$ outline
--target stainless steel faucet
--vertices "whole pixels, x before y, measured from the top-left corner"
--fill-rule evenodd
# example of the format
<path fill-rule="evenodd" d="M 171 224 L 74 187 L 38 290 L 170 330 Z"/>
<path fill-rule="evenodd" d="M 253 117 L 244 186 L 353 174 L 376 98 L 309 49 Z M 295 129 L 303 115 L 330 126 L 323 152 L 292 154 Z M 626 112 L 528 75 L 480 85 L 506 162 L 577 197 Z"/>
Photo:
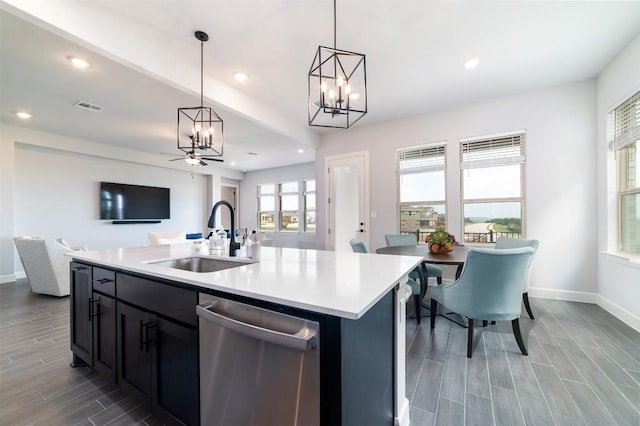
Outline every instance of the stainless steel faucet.
<path fill-rule="evenodd" d="M 236 257 L 236 250 L 240 250 L 241 244 L 235 241 L 235 213 L 232 205 L 228 201 L 221 200 L 214 204 L 211 213 L 208 223 L 208 227 L 214 229 L 216 228 L 216 221 L 215 217 L 217 210 L 220 205 L 225 205 L 229 208 L 230 212 L 231 220 L 231 228 L 230 230 L 231 236 L 229 244 L 229 257 Z"/>

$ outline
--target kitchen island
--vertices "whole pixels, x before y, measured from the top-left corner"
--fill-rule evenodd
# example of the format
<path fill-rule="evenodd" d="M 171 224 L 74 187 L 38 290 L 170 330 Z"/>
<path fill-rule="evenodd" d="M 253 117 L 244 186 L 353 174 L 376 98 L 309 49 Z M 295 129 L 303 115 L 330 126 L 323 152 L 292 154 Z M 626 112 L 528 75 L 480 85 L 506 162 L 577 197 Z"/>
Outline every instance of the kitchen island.
<path fill-rule="evenodd" d="M 167 266 L 171 260 L 190 257 L 190 243 L 72 253 L 71 276 L 71 342 L 75 365 L 88 365 L 115 381 L 121 388 L 170 423 L 201 424 L 201 406 L 209 405 L 208 398 L 220 398 L 202 393 L 201 372 L 208 367 L 209 357 L 202 357 L 201 339 L 196 307 L 205 296 L 237 302 L 317 323 L 319 330 L 316 350 L 319 355 L 317 402 L 312 415 L 297 413 L 295 420 L 298 424 L 357 425 L 408 424 L 408 402 L 404 396 L 405 286 L 406 276 L 422 259 L 418 257 L 378 255 L 263 247 L 258 262 L 231 258 L 224 260 L 241 262 L 237 266 L 211 272 L 197 272 Z M 253 424 L 270 424 L 269 419 L 262 417 Z"/>

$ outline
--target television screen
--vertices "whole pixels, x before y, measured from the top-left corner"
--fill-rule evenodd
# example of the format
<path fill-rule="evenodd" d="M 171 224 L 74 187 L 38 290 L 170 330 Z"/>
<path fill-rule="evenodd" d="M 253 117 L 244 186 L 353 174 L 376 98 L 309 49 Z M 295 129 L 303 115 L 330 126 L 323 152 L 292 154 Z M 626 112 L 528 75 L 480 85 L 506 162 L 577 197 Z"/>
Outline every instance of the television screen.
<path fill-rule="evenodd" d="M 170 188 L 165 188 L 123 184 L 106 182 L 100 182 L 100 219 L 118 219 L 125 220 L 129 219 L 133 220 L 138 219 L 170 219 Z"/>

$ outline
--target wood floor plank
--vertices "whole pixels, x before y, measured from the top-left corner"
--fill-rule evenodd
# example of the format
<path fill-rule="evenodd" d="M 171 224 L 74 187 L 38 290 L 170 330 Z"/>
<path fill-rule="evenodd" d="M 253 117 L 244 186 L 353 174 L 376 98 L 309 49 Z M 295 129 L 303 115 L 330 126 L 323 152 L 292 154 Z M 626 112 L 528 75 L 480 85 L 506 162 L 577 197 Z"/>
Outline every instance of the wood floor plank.
<path fill-rule="evenodd" d="M 441 383 L 444 367 L 444 363 L 435 361 L 426 358 L 423 362 L 423 366 L 422 370 L 413 399 L 410 403 L 417 407 L 435 414 L 437 409 Z"/>
<path fill-rule="evenodd" d="M 521 405 L 522 412 L 527 426 L 547 426 L 553 424 L 553 418 L 550 411 L 538 382 L 535 378 L 529 378 L 518 376 L 514 376 L 514 380 L 516 388 L 516 392 Z"/>
<path fill-rule="evenodd" d="M 631 387 L 640 387 L 640 385 L 624 370 L 611 359 L 605 351 L 599 348 L 582 347 L 583 350 L 600 369 L 615 383 Z"/>
<path fill-rule="evenodd" d="M 512 426 L 525 425 L 524 420 L 516 392 L 492 386 L 491 390 L 496 426 Z"/>
<path fill-rule="evenodd" d="M 441 397 L 464 404 L 465 390 L 466 356 L 460 356 L 451 354 L 447 354 L 444 364 L 442 385 L 440 392 Z"/>
<path fill-rule="evenodd" d="M 588 425 L 597 426 L 617 424 L 615 420 L 595 394 L 590 386 L 568 380 L 564 380 L 564 383 L 574 401 L 583 415 L 583 418 Z"/>
<path fill-rule="evenodd" d="M 464 405 L 455 401 L 451 401 L 445 398 L 440 398 L 437 410 L 435 426 L 464 426 Z"/>
<path fill-rule="evenodd" d="M 491 399 L 482 397 L 468 393 L 466 396 L 466 404 L 465 426 L 479 426 L 494 425 L 493 407 L 492 409 Z"/>
<path fill-rule="evenodd" d="M 506 355 L 505 351 L 499 351 L 491 349 L 487 349 L 487 357 L 489 374 L 491 386 L 497 386 L 509 390 L 515 390 Z"/>
<path fill-rule="evenodd" d="M 595 370 L 585 372 L 584 375 L 592 389 L 600 400 L 615 419 L 618 425 L 627 426 L 635 426 L 640 425 L 640 405 L 634 407 L 631 403 L 617 387 L 603 374 Z"/>
<path fill-rule="evenodd" d="M 561 379 L 553 367 L 537 364 L 532 364 L 537 379 L 540 384 L 543 393 L 552 413 L 556 413 L 566 417 L 571 417 L 575 419 L 583 419 L 579 411 L 565 387 Z"/>
<path fill-rule="evenodd" d="M 587 382 L 564 351 L 559 345 L 554 345 L 542 344 L 543 348 L 549 357 L 559 376 L 564 379 L 572 380 L 578 382 L 585 383 Z"/>
<path fill-rule="evenodd" d="M 482 355 L 476 355 L 467 361 L 466 378 L 467 378 L 466 385 L 466 392 L 485 398 L 490 400 L 491 396 L 490 391 L 488 366 L 486 356 Z"/>
<path fill-rule="evenodd" d="M 410 424 L 413 426 L 432 426 L 435 424 L 436 414 L 421 409 L 411 405 L 410 410 Z"/>

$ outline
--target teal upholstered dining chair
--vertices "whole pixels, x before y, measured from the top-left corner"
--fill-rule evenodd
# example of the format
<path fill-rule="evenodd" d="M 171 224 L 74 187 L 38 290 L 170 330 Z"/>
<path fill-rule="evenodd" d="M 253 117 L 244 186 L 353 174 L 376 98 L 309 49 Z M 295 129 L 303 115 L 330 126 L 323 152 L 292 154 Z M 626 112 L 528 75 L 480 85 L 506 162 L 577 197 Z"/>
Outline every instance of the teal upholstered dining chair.
<path fill-rule="evenodd" d="M 387 246 L 411 246 L 417 244 L 417 236 L 412 233 L 410 234 L 385 234 L 385 241 Z M 438 285 L 442 285 L 442 276 L 443 270 L 435 265 L 423 262 L 426 272 L 425 280 L 431 277 L 436 277 Z M 421 273 L 418 271 L 414 271 L 411 276 L 414 280 L 421 277 Z M 424 284 L 426 286 L 426 280 Z"/>
<path fill-rule="evenodd" d="M 421 289 L 420 284 L 410 277 L 407 283 L 411 287 L 412 293 L 416 314 L 416 320 L 419 325 L 421 321 L 420 312 L 420 299 Z M 366 243 L 353 239 L 349 241 L 354 253 L 369 253 L 368 247 Z"/>
<path fill-rule="evenodd" d="M 534 256 L 539 245 L 539 241 L 534 239 L 522 239 L 506 237 L 501 236 L 496 240 L 495 249 L 506 249 L 526 247 L 530 247 L 534 249 Z M 534 318 L 529 302 L 528 295 L 528 290 L 531 272 L 531 264 L 530 264 L 525 281 L 522 297 L 526 311 L 531 319 L 535 319 Z"/>
<path fill-rule="evenodd" d="M 489 249 L 469 248 L 463 271 L 458 279 L 451 284 L 432 287 L 428 289 L 431 300 L 431 328 L 434 329 L 438 303 L 468 319 L 467 357 L 471 358 L 473 349 L 473 320 L 511 321 L 514 335 L 519 348 L 524 356 L 528 354 L 522 338 L 519 323 L 522 292 L 528 269 L 534 254 L 534 249 L 530 247 L 510 249 Z"/>

